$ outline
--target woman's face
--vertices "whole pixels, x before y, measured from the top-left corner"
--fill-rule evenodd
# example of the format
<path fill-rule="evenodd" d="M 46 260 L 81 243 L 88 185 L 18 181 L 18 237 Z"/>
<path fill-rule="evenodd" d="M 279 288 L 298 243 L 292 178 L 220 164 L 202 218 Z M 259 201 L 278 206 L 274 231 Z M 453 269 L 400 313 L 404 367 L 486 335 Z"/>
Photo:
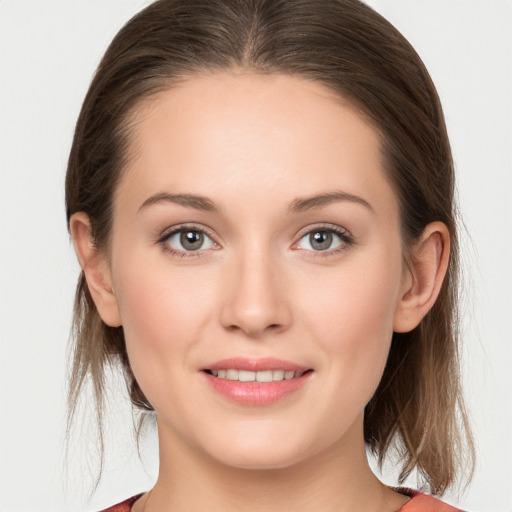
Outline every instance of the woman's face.
<path fill-rule="evenodd" d="M 354 109 L 319 84 L 294 77 L 241 74 L 214 74 L 194 77 L 146 103 L 135 113 L 131 160 L 116 191 L 111 249 L 111 280 L 125 334 L 129 358 L 138 383 L 157 412 L 161 440 L 236 467 L 257 468 L 285 467 L 321 454 L 363 449 L 363 410 L 379 383 L 389 350 L 397 308 L 410 280 L 403 267 L 397 199 L 383 171 L 378 134 Z"/>

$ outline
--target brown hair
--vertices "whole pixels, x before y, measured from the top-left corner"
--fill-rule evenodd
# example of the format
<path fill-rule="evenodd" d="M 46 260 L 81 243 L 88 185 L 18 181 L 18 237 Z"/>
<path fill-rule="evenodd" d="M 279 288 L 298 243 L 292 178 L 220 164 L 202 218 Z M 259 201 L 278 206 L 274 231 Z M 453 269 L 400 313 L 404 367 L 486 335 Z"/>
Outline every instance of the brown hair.
<path fill-rule="evenodd" d="M 389 22 L 359 0 L 159 0 L 140 12 L 120 30 L 105 53 L 89 89 L 77 123 L 66 178 L 67 219 L 76 212 L 85 212 L 90 218 L 93 240 L 99 250 L 107 250 L 112 219 L 112 197 L 129 154 L 130 116 L 142 100 L 170 87 L 182 78 L 204 71 L 242 69 L 256 73 L 295 75 L 317 81 L 347 99 L 371 121 L 381 135 L 386 173 L 399 199 L 404 247 L 411 247 L 430 221 L 443 221 L 450 231 L 452 248 L 448 273 L 436 304 L 414 331 L 394 335 L 386 369 L 377 391 L 366 408 L 364 424 L 366 442 L 382 463 L 391 446 L 397 447 L 402 461 L 401 482 L 416 467 L 430 485 L 432 493 L 442 494 L 453 482 L 465 462 L 472 468 L 473 450 L 459 383 L 458 332 L 458 262 L 453 163 L 441 106 L 431 78 L 413 48 Z M 86 379 L 92 380 L 100 423 L 103 409 L 105 364 L 120 362 L 126 377 L 133 405 L 144 410 L 152 409 L 132 374 L 126 351 L 122 327 L 113 329 L 102 322 L 92 300 L 82 272 L 77 288 L 74 318 L 75 349 L 69 396 L 71 420 Z"/>

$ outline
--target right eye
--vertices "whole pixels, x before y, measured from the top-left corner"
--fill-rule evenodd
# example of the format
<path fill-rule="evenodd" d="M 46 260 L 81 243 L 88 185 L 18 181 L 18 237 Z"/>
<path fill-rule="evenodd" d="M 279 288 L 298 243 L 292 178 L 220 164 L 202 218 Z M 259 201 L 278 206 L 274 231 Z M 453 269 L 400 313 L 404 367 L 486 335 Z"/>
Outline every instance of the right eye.
<path fill-rule="evenodd" d="M 193 228 L 181 228 L 173 231 L 161 239 L 160 241 L 170 252 L 186 255 L 183 253 L 195 252 L 203 250 L 214 249 L 218 247 L 216 243 L 202 230 Z"/>

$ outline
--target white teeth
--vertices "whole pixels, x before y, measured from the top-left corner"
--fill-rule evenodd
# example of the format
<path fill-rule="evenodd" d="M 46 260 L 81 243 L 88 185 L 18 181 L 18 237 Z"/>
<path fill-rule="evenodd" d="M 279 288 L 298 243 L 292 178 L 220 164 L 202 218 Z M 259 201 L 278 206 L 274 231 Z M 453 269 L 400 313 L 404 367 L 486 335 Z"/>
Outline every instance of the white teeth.
<path fill-rule="evenodd" d="M 226 372 L 226 378 L 229 380 L 238 380 L 239 374 L 238 370 L 234 369 L 227 369 Z"/>
<path fill-rule="evenodd" d="M 231 380 L 243 382 L 267 382 L 287 380 L 300 377 L 304 372 L 300 371 L 268 370 L 255 372 L 253 371 L 233 369 L 222 369 L 220 370 L 211 370 L 211 374 L 216 377 Z"/>
<path fill-rule="evenodd" d="M 251 382 L 255 380 L 256 378 L 256 372 L 244 370 L 239 370 L 238 373 L 238 380 L 242 382 Z"/>
<path fill-rule="evenodd" d="M 256 373 L 256 380 L 259 382 L 271 382 L 273 379 L 273 374 L 272 370 L 267 370 L 269 371 L 260 371 Z"/>
<path fill-rule="evenodd" d="M 272 380 L 283 380 L 284 378 L 284 370 L 273 370 L 272 375 Z"/>

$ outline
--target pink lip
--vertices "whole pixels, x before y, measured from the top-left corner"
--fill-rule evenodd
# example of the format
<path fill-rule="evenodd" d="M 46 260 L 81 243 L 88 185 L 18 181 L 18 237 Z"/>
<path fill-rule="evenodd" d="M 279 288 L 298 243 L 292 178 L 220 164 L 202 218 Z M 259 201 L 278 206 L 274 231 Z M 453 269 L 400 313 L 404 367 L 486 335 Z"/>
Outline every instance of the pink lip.
<path fill-rule="evenodd" d="M 278 370 L 291 371 L 307 371 L 309 368 L 288 361 L 270 357 L 266 358 L 253 359 L 247 358 L 236 357 L 221 360 L 204 367 L 203 369 L 216 370 L 233 368 L 234 369 L 238 369 L 252 371 Z"/>
<path fill-rule="evenodd" d="M 239 404 L 248 405 L 265 405 L 274 403 L 291 394 L 298 391 L 307 383 L 312 372 L 308 372 L 297 378 L 286 380 L 267 382 L 242 382 L 216 377 L 208 373 L 202 372 L 208 383 L 216 392 Z M 291 362 L 273 358 L 254 359 L 236 358 L 231 358 L 216 362 L 204 369 L 214 370 L 227 369 L 231 368 L 252 371 L 278 370 L 293 371 L 306 371 L 308 368 Z"/>

